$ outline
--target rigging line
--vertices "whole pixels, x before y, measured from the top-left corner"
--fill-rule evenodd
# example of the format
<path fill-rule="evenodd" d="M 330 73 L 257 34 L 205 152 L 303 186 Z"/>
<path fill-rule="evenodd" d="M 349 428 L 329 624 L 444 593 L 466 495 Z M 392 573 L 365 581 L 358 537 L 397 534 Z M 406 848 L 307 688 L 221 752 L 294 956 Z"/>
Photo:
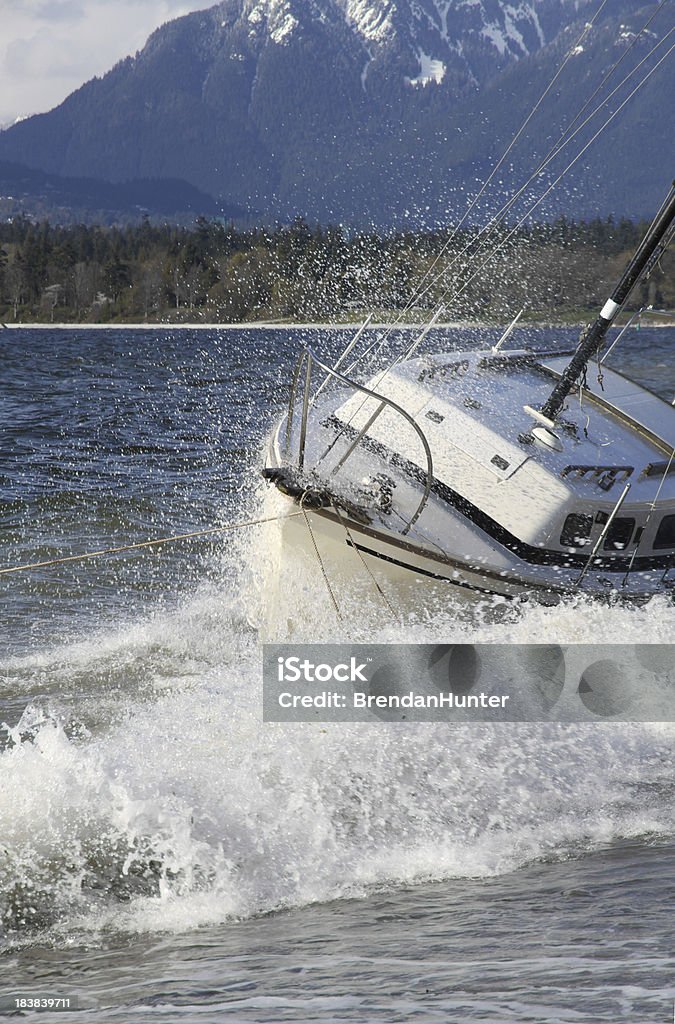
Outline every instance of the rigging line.
<path fill-rule="evenodd" d="M 459 275 L 471 269 L 470 260 L 474 260 L 484 251 L 508 212 L 531 184 L 556 156 L 561 152 L 616 94 L 626 83 L 675 31 L 673 26 L 638 63 L 573 132 L 571 130 L 589 104 L 589 100 L 529 178 L 524 184 L 477 234 L 429 284 L 420 297 L 424 295 L 436 284 L 475 246 L 475 250 L 469 258 L 464 261 L 459 271 Z M 625 53 L 610 70 L 601 85 L 605 83 L 624 57 Z M 592 100 L 601 86 L 593 94 Z M 662 5 L 669 0 L 662 0 Z"/>
<path fill-rule="evenodd" d="M 341 612 L 322 559 L 304 504 L 307 493 L 306 490 L 302 495 L 300 501 L 300 509 L 305 521 L 312 543 L 323 577 L 328 592 L 332 602 L 338 619 L 342 621 L 343 617 Z"/>
<path fill-rule="evenodd" d="M 421 333 L 417 334 L 410 346 L 403 352 L 388 366 L 382 371 L 372 387 L 373 391 L 377 388 L 389 373 L 423 341 L 429 331 L 433 327 L 443 311 L 443 304 L 434 313 L 432 317 L 424 327 Z M 315 466 L 315 471 L 322 464 L 324 460 L 333 449 L 340 438 L 351 425 L 354 419 L 361 411 L 367 403 L 371 401 L 373 397 L 364 397 L 357 408 L 351 413 L 349 418 L 341 427 L 336 436 L 329 444 L 317 460 Z M 353 449 L 352 447 L 334 469 L 333 474 L 338 471 Z M 378 416 L 384 407 L 382 402 L 372 420 Z"/>
<path fill-rule="evenodd" d="M 439 317 L 444 307 L 455 301 L 513 237 L 523 224 L 546 197 L 559 183 L 569 171 L 627 104 L 635 94 L 650 78 L 675 48 L 674 43 L 610 115 L 591 138 L 538 199 L 533 202 L 513 228 L 463 283 L 456 287 L 449 299 L 446 298 L 450 289 L 449 285 L 442 294 L 429 326 Z M 675 25 L 650 51 L 597 107 L 563 144 L 567 145 L 599 111 L 668 38 L 675 30 Z M 478 240 L 485 231 L 494 229 L 501 221 L 496 222 L 496 217 L 503 216 L 542 168 L 540 168 L 492 221 L 483 231 L 479 232 Z M 378 387 L 391 369 L 409 355 L 413 347 L 418 345 L 420 338 L 416 337 L 408 348 L 396 358 L 393 363 L 382 372 L 377 382 Z M 488 234 L 479 245 L 473 259 L 480 257 L 481 250 L 485 250 L 490 237 Z M 319 460 L 318 465 L 329 452 L 344 431 L 344 426 Z M 442 278 L 460 257 L 458 257 L 431 283 L 434 284 Z M 350 423 L 369 399 L 364 399 L 350 418 Z M 558 150 L 552 154 L 556 155 L 564 148 L 560 143 L 565 137 L 566 132 L 559 141 Z M 459 274 L 471 269 L 470 263 L 466 263 Z M 471 243 L 469 243 L 461 255 L 465 254 Z M 387 331 L 380 342 L 385 343 Z M 364 357 L 373 346 L 371 344 Z"/>
<path fill-rule="evenodd" d="M 673 316 L 672 312 L 667 310 L 660 310 L 654 309 L 652 305 L 642 307 L 634 313 L 632 315 L 621 329 L 620 332 L 608 348 L 604 351 L 600 360 L 601 365 L 606 362 L 611 353 L 628 329 L 636 322 L 639 330 L 641 318 L 648 315 Z M 658 266 L 661 258 L 672 240 L 672 237 L 665 246 L 657 261 L 656 265 Z M 672 236 L 675 237 L 675 232 Z"/>
<path fill-rule="evenodd" d="M 602 0 L 591 20 L 585 24 L 581 35 L 570 47 L 553 77 L 523 122 L 501 157 L 459 221 L 453 228 L 449 237 L 422 277 L 404 308 L 395 320 L 385 331 L 380 343 L 383 344 L 392 331 L 401 323 L 405 315 L 426 292 L 422 287 L 427 277 L 432 274 L 436 266 L 454 240 L 465 221 L 480 200 L 516 143 L 527 127 L 573 55 L 576 47 L 580 45 L 602 12 L 609 0 Z M 361 358 L 365 358 L 370 350 L 368 348 Z M 663 4 L 668 0 L 662 0 Z"/>
<path fill-rule="evenodd" d="M 516 224 L 487 258 L 453 294 L 450 301 L 453 301 L 462 294 L 478 274 L 482 272 L 489 263 L 522 226 L 532 213 L 559 183 L 568 172 L 579 160 L 607 127 L 656 71 L 675 49 L 674 43 L 606 120 L 591 138 L 538 199 L 533 203 Z M 446 296 L 450 290 L 448 287 L 441 297 L 440 304 L 446 303 Z"/>
<path fill-rule="evenodd" d="M 632 41 L 605 75 L 597 87 L 585 103 L 567 128 L 560 141 L 551 149 L 551 159 L 559 153 L 564 146 L 560 144 L 565 137 L 573 128 L 613 74 L 630 53 L 660 11 L 670 0 L 661 0 L 659 6 L 635 35 Z M 652 48 L 610 93 L 585 121 L 579 127 L 583 127 L 601 107 L 605 105 L 622 85 L 632 76 L 667 39 L 673 31 L 672 27 Z M 577 134 L 579 129 L 576 129 L 571 137 Z"/>
<path fill-rule="evenodd" d="M 420 295 L 426 294 L 432 286 L 442 279 L 472 246 L 477 246 L 470 260 L 479 259 L 492 241 L 493 235 L 510 209 L 538 175 L 576 136 L 675 31 L 675 25 L 657 43 L 575 130 L 570 136 L 569 131 L 592 99 L 588 101 L 539 166 L 519 191 L 515 193 L 496 215 L 434 279 Z M 456 300 L 487 264 L 513 236 L 517 230 L 588 148 L 659 65 L 668 56 L 669 50 L 626 99 L 603 124 L 596 134 L 537 201 L 529 209 L 521 220 L 465 282 L 461 284 L 461 275 L 471 270 L 471 262 L 465 261 L 459 272 L 460 283 L 446 302 L 449 286 L 443 293 L 435 312 L 421 336 L 415 337 L 412 342 L 378 377 L 375 387 L 379 386 L 393 368 L 411 355 L 413 348 L 418 346 L 426 333 L 443 312 L 443 307 Z M 319 459 L 319 465 L 343 433 L 344 427 Z M 348 421 L 348 426 L 368 401 L 363 399 Z M 623 58 L 621 56 L 605 77 L 605 83 Z M 380 345 L 385 343 L 388 331 L 379 340 Z M 364 358 L 374 346 L 374 342 L 360 358 Z M 358 358 L 348 369 L 352 370 L 358 361 Z M 668 1 L 662 0 L 661 7 Z"/>
<path fill-rule="evenodd" d="M 568 50 L 563 61 L 541 95 L 532 108 L 486 180 L 455 227 L 450 237 L 427 273 L 431 273 L 436 263 L 443 255 L 460 229 L 483 195 L 534 116 L 571 58 L 576 48 L 584 39 L 606 5 L 607 0 L 603 0 L 591 21 L 586 23 L 582 32 L 578 39 Z M 419 294 L 424 280 L 424 276 L 417 289 Z"/>
<path fill-rule="evenodd" d="M 426 542 L 435 548 L 446 560 L 451 561 L 449 553 L 437 541 L 430 537 L 426 537 Z M 392 514 L 395 515 L 405 526 L 407 522 L 404 517 L 396 508 L 392 507 Z"/>
<path fill-rule="evenodd" d="M 603 80 L 582 107 L 573 120 L 527 180 L 521 187 L 474 237 L 469 240 L 464 247 L 419 294 L 419 299 L 425 295 L 465 257 L 470 250 L 474 248 L 472 255 L 464 261 L 459 272 L 460 275 L 470 269 L 470 261 L 475 259 L 491 240 L 497 227 L 501 224 L 508 212 L 531 184 L 548 165 L 610 100 L 616 93 L 665 42 L 675 29 L 671 28 L 609 94 L 576 129 L 572 130 L 590 104 L 636 43 L 651 22 L 668 0 L 661 0 L 659 7 L 635 36 L 632 42 L 606 74 Z"/>
<path fill-rule="evenodd" d="M 354 540 L 354 539 L 347 523 L 343 518 L 337 505 L 333 503 L 333 507 L 341 524 L 344 528 L 350 545 L 357 554 L 363 566 L 370 578 L 380 596 L 395 620 L 400 622 L 400 617 L 395 610 L 386 595 L 384 591 L 366 562 L 361 550 Z"/>
<path fill-rule="evenodd" d="M 598 367 L 601 373 L 602 364 L 606 362 L 614 349 L 620 342 L 624 335 L 636 320 L 639 329 L 641 316 L 654 311 L 651 305 L 641 307 L 638 311 L 633 313 L 609 346 L 600 357 L 600 352 L 598 348 Z M 665 235 L 657 251 L 653 254 L 644 271 L 644 280 L 648 280 L 656 267 L 662 270 L 660 262 L 675 237 L 675 223 Z M 652 221 L 652 226 L 658 218 L 665 205 L 666 200 Z"/>
<path fill-rule="evenodd" d="M 654 45 L 650 51 L 574 131 L 575 126 L 596 97 L 629 54 L 653 21 L 669 0 L 662 0 L 636 34 L 629 45 L 606 73 L 599 84 L 524 184 L 444 268 L 423 288 L 425 281 L 432 273 L 458 233 L 464 221 L 479 199 L 536 109 L 535 105 L 509 147 L 460 221 L 454 228 L 450 236 L 423 275 L 406 305 L 395 321 L 350 365 L 348 373 L 376 347 L 381 348 L 394 328 L 400 324 L 405 314 L 422 298 L 475 246 L 475 251 L 469 259 L 475 259 L 510 209 L 551 161 L 560 153 L 595 115 L 639 69 L 665 41 L 674 30 L 672 29 Z M 569 59 L 581 42 L 587 30 L 592 26 L 592 21 L 569 51 L 562 65 L 537 104 L 541 103 Z M 470 260 L 465 260 L 459 274 L 470 268 Z M 601 13 L 599 8 L 594 19 Z M 481 236 L 486 236 L 481 243 Z"/>
<path fill-rule="evenodd" d="M 655 509 L 657 501 L 670 470 L 675 454 L 675 449 L 673 449 L 668 462 L 666 466 L 655 495 L 650 505 L 649 511 L 646 518 L 643 529 L 633 552 L 627 569 L 622 581 L 621 587 L 625 587 L 627 583 L 629 575 L 632 570 L 642 538 L 648 526 Z"/>
<path fill-rule="evenodd" d="M 667 233 L 657 250 L 658 254 L 651 264 L 647 266 L 645 277 L 648 280 L 655 269 L 658 268 L 661 273 L 665 273 L 661 264 L 661 260 L 667 252 L 675 237 L 675 224 L 673 224 Z"/>
<path fill-rule="evenodd" d="M 520 227 L 538 205 L 557 185 L 571 168 L 615 117 L 645 83 L 669 55 L 673 51 L 673 46 L 668 50 L 612 114 L 606 120 L 595 134 L 570 163 L 564 169 L 561 173 L 551 184 L 547 189 L 542 196 L 533 203 L 525 214 L 518 223 L 516 227 Z M 675 30 L 675 26 L 667 33 L 665 37 L 656 44 L 635 69 L 626 76 L 605 101 L 599 105 L 593 113 L 577 130 L 576 134 L 601 108 L 631 76 L 658 48 Z M 443 294 L 441 301 L 445 300 L 448 289 Z M 512 231 L 502 243 L 502 244 L 512 236 Z M 453 298 L 460 293 L 462 289 L 453 296 Z M 495 251 L 502 247 L 500 244 Z M 480 269 L 485 265 L 484 263 Z"/>
<path fill-rule="evenodd" d="M 417 289 L 417 293 L 420 298 L 429 291 L 431 287 L 443 278 L 470 248 L 478 242 L 477 248 L 472 257 L 475 261 L 484 252 L 491 239 L 491 233 L 500 225 L 508 211 L 536 177 L 611 99 L 622 86 L 629 80 L 669 37 L 675 30 L 674 26 L 658 42 L 576 129 L 570 136 L 569 131 L 592 100 L 621 62 L 623 56 L 617 60 L 595 92 L 581 109 L 570 126 L 563 134 L 531 177 L 478 234 L 424 290 Z M 513 229 L 509 232 L 470 276 L 458 286 L 446 302 L 450 286 L 443 292 L 432 319 L 432 324 L 439 317 L 444 307 L 457 299 L 477 276 L 509 241 L 537 207 L 556 186 L 636 93 L 658 68 L 674 49 L 672 47 L 667 51 L 607 119 L 581 150 L 544 192 L 529 208 Z M 350 372 L 358 361 L 366 357 L 376 344 L 383 345 L 391 332 L 400 322 L 412 300 L 393 323 L 350 367 Z M 417 337 L 382 373 L 377 382 L 378 387 L 391 369 L 409 355 L 413 347 L 420 343 Z M 463 222 L 464 217 L 445 244 L 432 266 L 435 266 Z M 344 427 L 319 460 L 319 464 L 330 451 L 343 432 Z M 350 418 L 350 423 L 369 399 L 364 399 Z M 662 0 L 658 9 L 646 23 L 647 26 L 668 0 Z M 471 270 L 471 263 L 466 261 L 459 274 Z M 646 26 L 643 26 L 638 35 L 642 34 Z M 571 50 L 565 60 L 569 59 Z M 520 131 L 525 127 L 526 121 Z"/>
<path fill-rule="evenodd" d="M 69 562 L 82 561 L 166 544 L 179 541 L 201 537 L 257 525 L 279 521 L 297 516 L 300 512 L 291 513 L 235 523 L 152 540 L 74 555 L 4 568 L 0 568 L 0 575 L 5 575 L 63 564 Z"/>

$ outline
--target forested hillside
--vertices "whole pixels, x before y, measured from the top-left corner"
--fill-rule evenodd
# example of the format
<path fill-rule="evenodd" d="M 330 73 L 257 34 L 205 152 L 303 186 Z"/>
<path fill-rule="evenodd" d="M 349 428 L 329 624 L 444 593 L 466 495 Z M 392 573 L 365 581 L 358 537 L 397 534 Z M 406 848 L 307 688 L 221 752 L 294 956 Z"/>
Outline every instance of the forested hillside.
<path fill-rule="evenodd" d="M 192 229 L 149 223 L 122 228 L 58 227 L 21 218 L 0 225 L 0 318 L 6 322 L 238 322 L 258 320 L 323 320 L 355 318 L 370 310 L 387 317 L 410 306 L 421 315 L 443 301 L 446 317 L 502 321 L 525 305 L 528 316 L 552 319 L 577 318 L 604 301 L 647 225 L 609 219 L 577 223 L 565 219 L 520 229 L 508 239 L 509 229 L 502 227 L 466 268 L 468 254 L 482 244 L 480 237 L 468 231 L 407 234 L 346 233 L 337 227 L 311 227 L 301 219 L 272 231 L 242 231 L 200 217 Z M 633 296 L 632 305 L 675 306 L 675 259 L 669 252 Z"/>

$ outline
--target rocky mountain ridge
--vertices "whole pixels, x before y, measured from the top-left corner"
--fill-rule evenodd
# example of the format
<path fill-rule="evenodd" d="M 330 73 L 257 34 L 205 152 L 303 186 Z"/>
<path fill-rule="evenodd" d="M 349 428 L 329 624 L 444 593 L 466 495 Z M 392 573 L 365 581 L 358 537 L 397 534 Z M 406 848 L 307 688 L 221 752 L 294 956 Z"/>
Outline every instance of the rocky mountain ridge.
<path fill-rule="evenodd" d="M 114 182 L 159 178 L 181 179 L 226 205 L 243 208 L 265 220 L 283 220 L 298 214 L 325 222 L 410 226 L 441 223 L 466 209 L 467 198 L 489 171 L 570 50 L 572 57 L 519 150 L 514 151 L 505 169 L 504 190 L 549 147 L 611 65 L 629 49 L 621 75 L 641 60 L 669 26 L 663 18 L 635 39 L 654 5 L 615 0 L 575 46 L 598 6 L 590 0 L 225 0 L 212 8 L 184 16 L 157 28 L 141 51 L 80 88 L 54 110 L 23 121 L 0 133 L 0 158 L 53 174 Z M 675 84 L 672 60 L 640 90 L 610 134 L 609 149 L 596 146 L 576 170 L 557 203 L 540 211 L 545 215 L 650 214 L 675 166 L 673 133 L 662 130 Z"/>

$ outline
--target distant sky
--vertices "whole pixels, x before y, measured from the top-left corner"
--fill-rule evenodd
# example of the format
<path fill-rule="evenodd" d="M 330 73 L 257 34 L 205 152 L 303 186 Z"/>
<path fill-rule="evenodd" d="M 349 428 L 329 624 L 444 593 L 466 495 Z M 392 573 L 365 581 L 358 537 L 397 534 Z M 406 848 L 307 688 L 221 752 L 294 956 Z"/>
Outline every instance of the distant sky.
<path fill-rule="evenodd" d="M 61 102 L 69 93 L 94 76 L 103 74 L 119 60 L 141 48 L 150 32 L 164 22 L 187 12 L 212 7 L 217 0 L 0 0 L 0 127 L 19 117 L 46 111 Z"/>

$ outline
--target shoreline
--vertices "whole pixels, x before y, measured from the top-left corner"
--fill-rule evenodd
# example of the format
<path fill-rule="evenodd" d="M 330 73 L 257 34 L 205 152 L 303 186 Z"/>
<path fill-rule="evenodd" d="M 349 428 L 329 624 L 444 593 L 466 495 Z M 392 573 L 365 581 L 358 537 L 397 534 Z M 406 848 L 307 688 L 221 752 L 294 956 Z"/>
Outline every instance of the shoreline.
<path fill-rule="evenodd" d="M 156 331 L 162 329 L 169 331 L 185 330 L 198 331 L 291 330 L 307 329 L 318 330 L 357 330 L 362 322 L 340 323 L 310 322 L 278 323 L 267 321 L 249 321 L 232 323 L 132 323 L 0 323 L 0 330 L 47 330 L 99 331 L 103 330 Z M 489 324 L 482 322 L 450 321 L 436 323 L 433 328 L 444 329 L 503 329 L 507 324 Z M 585 328 L 587 321 L 573 322 L 537 321 L 521 323 L 520 328 L 550 329 L 561 328 Z M 379 330 L 391 328 L 398 330 L 419 330 L 427 325 L 423 323 L 397 323 L 390 321 L 369 323 L 368 330 Z M 675 323 L 643 323 L 639 325 L 639 330 L 674 328 Z M 620 329 L 627 325 L 619 323 L 611 326 Z"/>
<path fill-rule="evenodd" d="M 299 329 L 328 330 L 357 330 L 362 324 L 357 321 L 350 323 L 294 322 L 275 323 L 268 321 L 249 321 L 229 323 L 145 323 L 93 324 L 77 323 L 3 323 L 1 328 L 12 330 L 18 329 L 61 330 L 182 330 L 223 331 L 256 329 L 257 330 L 295 330 Z M 397 324 L 390 322 L 370 323 L 369 329 L 381 329 L 394 326 L 398 329 L 418 330 L 426 325 L 409 323 Z M 481 323 L 455 322 L 438 322 L 435 327 L 449 329 L 489 327 L 489 325 Z"/>

